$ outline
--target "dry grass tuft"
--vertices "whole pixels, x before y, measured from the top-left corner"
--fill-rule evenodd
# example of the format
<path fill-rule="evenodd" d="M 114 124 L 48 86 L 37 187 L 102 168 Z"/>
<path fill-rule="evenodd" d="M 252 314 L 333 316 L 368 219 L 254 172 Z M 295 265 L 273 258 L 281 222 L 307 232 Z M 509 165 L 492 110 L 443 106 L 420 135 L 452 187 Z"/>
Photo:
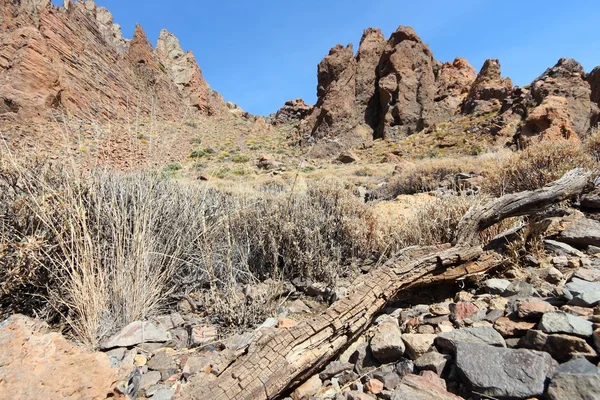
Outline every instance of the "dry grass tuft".
<path fill-rule="evenodd" d="M 589 155 L 580 144 L 568 142 L 540 141 L 519 152 L 514 153 L 503 162 L 496 171 L 491 171 L 484 183 L 483 190 L 495 196 L 539 188 L 559 178 L 571 169 L 580 167 L 592 170 L 597 169 L 597 162 Z"/>

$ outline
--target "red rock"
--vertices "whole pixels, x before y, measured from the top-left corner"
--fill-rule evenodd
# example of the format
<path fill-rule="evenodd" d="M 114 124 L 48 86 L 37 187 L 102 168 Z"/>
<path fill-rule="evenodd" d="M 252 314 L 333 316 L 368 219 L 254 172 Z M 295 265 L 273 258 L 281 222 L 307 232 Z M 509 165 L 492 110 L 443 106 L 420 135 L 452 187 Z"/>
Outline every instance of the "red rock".
<path fill-rule="evenodd" d="M 487 112 L 499 109 L 502 101 L 511 94 L 512 86 L 512 81 L 508 78 L 503 78 L 501 74 L 500 64 L 498 60 L 494 59 L 488 59 L 485 62 L 470 89 L 468 97 L 463 106 L 463 112 L 469 113 L 478 112 Z"/>
<path fill-rule="evenodd" d="M 127 375 L 130 371 L 120 371 L 110 367 L 110 360 L 105 353 L 93 353 L 70 343 L 58 333 L 51 333 L 47 325 L 20 315 L 13 315 L 0 326 L 0 366 L 0 387 L 3 398 L 20 399 L 57 399 L 61 398 L 106 399 L 113 390 L 121 374 Z"/>
<path fill-rule="evenodd" d="M 461 400 L 462 398 L 446 391 L 439 381 L 433 384 L 430 380 L 430 373 L 425 376 L 413 375 L 411 374 L 404 377 L 402 382 L 395 392 L 395 396 L 400 399 L 423 400 Z"/>
<path fill-rule="evenodd" d="M 451 318 L 456 322 L 460 322 L 476 314 L 479 310 L 479 308 L 473 304 L 468 302 L 458 302 L 450 305 L 451 312 Z"/>
<path fill-rule="evenodd" d="M 547 302 L 541 301 L 527 301 L 519 303 L 518 308 L 518 315 L 520 318 L 531 319 L 540 319 L 544 313 L 557 310 L 556 308 Z"/>

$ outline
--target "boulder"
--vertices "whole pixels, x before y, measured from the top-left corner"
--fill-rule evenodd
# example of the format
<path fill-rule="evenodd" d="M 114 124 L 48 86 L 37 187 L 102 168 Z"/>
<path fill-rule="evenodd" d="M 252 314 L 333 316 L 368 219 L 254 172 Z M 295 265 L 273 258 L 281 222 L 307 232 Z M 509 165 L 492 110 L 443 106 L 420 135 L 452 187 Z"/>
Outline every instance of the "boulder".
<path fill-rule="evenodd" d="M 301 99 L 297 99 L 295 100 L 291 100 L 286 102 L 283 107 L 278 110 L 273 119 L 273 123 L 276 125 L 287 124 L 291 124 L 298 123 L 309 115 L 313 107 L 308 105 Z"/>
<path fill-rule="evenodd" d="M 578 358 L 561 365 L 557 368 L 552 377 L 547 394 L 549 399 L 554 400 L 561 400 L 565 399 L 574 400 L 584 400 L 600 398 L 600 369 L 583 358 Z"/>
<path fill-rule="evenodd" d="M 448 332 L 440 333 L 435 340 L 435 344 L 440 351 L 454 353 L 459 342 L 460 343 L 485 344 L 493 346 L 506 347 L 505 339 L 492 327 L 474 327 L 472 328 L 464 328 Z"/>
<path fill-rule="evenodd" d="M 547 334 L 538 330 L 530 330 L 521 338 L 518 344 L 519 347 L 537 350 L 547 352 L 555 359 L 561 361 L 566 361 L 576 356 L 596 357 L 596 352 L 584 339 L 573 336 L 562 334 Z"/>
<path fill-rule="evenodd" d="M 528 297 L 534 295 L 534 290 L 533 285 L 519 280 L 515 280 L 509 285 L 503 293 L 503 296 L 508 297 L 514 296 L 523 297 Z"/>
<path fill-rule="evenodd" d="M 399 361 L 404 354 L 405 350 L 405 346 L 400 328 L 395 321 L 385 321 L 377 326 L 375 333 L 371 339 L 370 346 L 373 356 L 382 363 L 389 363 Z"/>
<path fill-rule="evenodd" d="M 583 337 L 588 337 L 592 336 L 593 330 L 593 325 L 591 322 L 579 317 L 567 313 L 563 311 L 555 311 L 544 314 L 538 325 L 538 328 L 545 333 L 563 333 Z"/>
<path fill-rule="evenodd" d="M 537 351 L 521 349 L 515 350 L 481 344 L 467 343 L 458 343 L 456 350 L 455 365 L 461 377 L 471 390 L 483 395 L 495 397 L 524 398 L 544 395 L 545 381 L 552 372 L 554 368 L 553 360 L 549 354 Z"/>
<path fill-rule="evenodd" d="M 536 324 L 535 322 L 517 320 L 506 317 L 502 317 L 497 320 L 494 324 L 494 328 L 505 338 L 509 337 L 520 336 L 529 330 L 534 328 Z"/>
<path fill-rule="evenodd" d="M 578 142 L 579 138 L 572 124 L 568 109 L 568 103 L 566 98 L 558 96 L 549 96 L 543 99 L 541 104 L 530 111 L 521 128 L 520 135 L 520 142 L 524 147 L 535 140 L 564 140 Z"/>
<path fill-rule="evenodd" d="M 586 218 L 580 218 L 558 235 L 557 240 L 571 245 L 576 247 L 580 247 L 584 248 L 590 245 L 596 246 L 600 246 L 600 222 Z"/>
<path fill-rule="evenodd" d="M 332 378 L 344 372 L 351 371 L 353 370 L 354 366 L 353 364 L 346 362 L 335 361 L 328 364 L 326 368 L 319 374 L 319 378 L 324 381 Z"/>

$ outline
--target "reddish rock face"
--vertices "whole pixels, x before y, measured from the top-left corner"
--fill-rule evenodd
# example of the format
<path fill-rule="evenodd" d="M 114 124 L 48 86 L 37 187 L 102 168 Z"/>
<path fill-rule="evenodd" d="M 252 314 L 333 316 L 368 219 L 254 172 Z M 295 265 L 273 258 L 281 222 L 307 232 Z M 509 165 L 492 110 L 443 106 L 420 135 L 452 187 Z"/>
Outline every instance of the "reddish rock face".
<path fill-rule="evenodd" d="M 433 56 L 427 45 L 423 43 L 412 28 L 400 26 L 392 35 L 386 46 L 380 61 L 378 69 L 379 81 L 377 86 L 380 110 L 379 117 L 379 124 L 376 136 L 398 138 L 417 132 L 431 124 L 429 113 L 433 110 L 436 87 L 435 89 L 434 61 Z"/>
<path fill-rule="evenodd" d="M 579 142 L 579 137 L 574 128 L 570 117 L 568 100 L 564 97 L 556 96 L 548 96 L 543 100 L 541 104 L 531 110 L 525 120 L 520 132 L 520 142 L 524 146 L 535 140 L 565 140 Z"/>
<path fill-rule="evenodd" d="M 379 29 L 368 28 L 363 33 L 356 58 L 357 62 L 356 78 L 356 100 L 359 114 L 365 113 L 365 121 L 372 126 L 376 126 L 377 102 L 375 90 L 377 78 L 377 69 L 387 41 Z"/>
<path fill-rule="evenodd" d="M 503 100 L 509 96 L 512 90 L 512 81 L 508 78 L 502 77 L 500 65 L 499 61 L 494 59 L 487 59 L 477 77 L 470 88 L 468 97 L 463 106 L 463 112 L 467 113 L 482 112 L 487 112 L 499 109 Z"/>
<path fill-rule="evenodd" d="M 450 117 L 459 113 L 461 104 L 467 95 L 477 75 L 475 70 L 465 58 L 457 58 L 451 63 L 446 63 L 441 65 L 438 69 L 436 75 L 436 83 L 435 106 L 431 118 L 435 123 L 444 121 Z"/>
<path fill-rule="evenodd" d="M 562 58 L 555 66 L 547 70 L 531 84 L 531 94 L 536 106 L 540 106 L 548 96 L 560 96 L 565 98 L 567 103 L 566 109 L 572 123 L 573 128 L 578 135 L 585 134 L 599 113 L 598 105 L 592 99 L 592 91 L 586 77 L 583 67 L 575 60 Z M 597 92 L 593 94 L 597 97 Z"/>
<path fill-rule="evenodd" d="M 153 114 L 155 118 L 170 119 L 179 118 L 189 106 L 206 114 L 219 107 L 210 107 L 211 100 L 218 104 L 223 100 L 211 92 L 191 54 L 182 57 L 191 72 L 187 81 L 178 84 L 162 66 L 142 28 L 137 26 L 131 43 L 122 38 L 119 25 L 114 25 L 112 15 L 105 9 L 96 7 L 93 2 L 67 2 L 61 10 L 51 5 L 49 1 L 25 1 L 18 3 L 8 0 L 0 0 L 0 74 L 0 119 L 46 119 L 57 114 L 70 116 L 97 122 L 126 120 L 130 116 Z"/>

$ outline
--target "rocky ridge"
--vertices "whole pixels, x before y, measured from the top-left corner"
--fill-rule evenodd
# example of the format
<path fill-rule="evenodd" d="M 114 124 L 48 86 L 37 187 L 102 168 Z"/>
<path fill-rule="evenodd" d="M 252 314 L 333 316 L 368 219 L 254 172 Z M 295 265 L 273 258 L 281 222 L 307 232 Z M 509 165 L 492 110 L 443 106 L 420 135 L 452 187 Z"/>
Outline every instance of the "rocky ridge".
<path fill-rule="evenodd" d="M 571 59 L 562 59 L 553 67 L 547 70 L 531 84 L 522 88 L 514 86 L 510 79 L 502 76 L 500 62 L 494 59 L 486 60 L 478 75 L 467 60 L 460 58 L 445 64 L 435 60 L 432 52 L 411 27 L 400 26 L 387 41 L 379 29 L 370 28 L 364 31 L 358 51 L 355 55 L 352 46 L 335 45 L 318 66 L 317 102 L 308 115 L 297 122 L 298 132 L 302 142 L 310 144 L 317 142 L 327 155 L 353 146 L 368 145 L 371 139 L 387 138 L 397 141 L 419 132 L 431 133 L 443 124 L 451 126 L 458 117 L 469 117 L 485 128 L 483 133 L 496 137 L 503 143 L 519 143 L 523 145 L 538 139 L 577 140 L 586 135 L 598 120 L 600 99 L 597 68 L 587 75 L 579 63 Z"/>
<path fill-rule="evenodd" d="M 218 114 L 228 111 L 220 95 L 209 88 L 191 52 L 184 53 L 177 39 L 167 31 L 162 32 L 154 50 L 141 26 L 137 26 L 132 40 L 123 39 L 119 25 L 114 24 L 112 14 L 105 8 L 96 6 L 92 0 L 84 2 L 66 0 L 62 7 L 53 6 L 50 0 L 33 1 L 29 0 L 18 1 L 2 0 L 0 22 L 0 118 L 4 120 L 45 120 L 67 116 L 100 123 L 123 121 L 145 115 L 167 120 L 180 118 L 190 110 L 206 115 Z"/>

